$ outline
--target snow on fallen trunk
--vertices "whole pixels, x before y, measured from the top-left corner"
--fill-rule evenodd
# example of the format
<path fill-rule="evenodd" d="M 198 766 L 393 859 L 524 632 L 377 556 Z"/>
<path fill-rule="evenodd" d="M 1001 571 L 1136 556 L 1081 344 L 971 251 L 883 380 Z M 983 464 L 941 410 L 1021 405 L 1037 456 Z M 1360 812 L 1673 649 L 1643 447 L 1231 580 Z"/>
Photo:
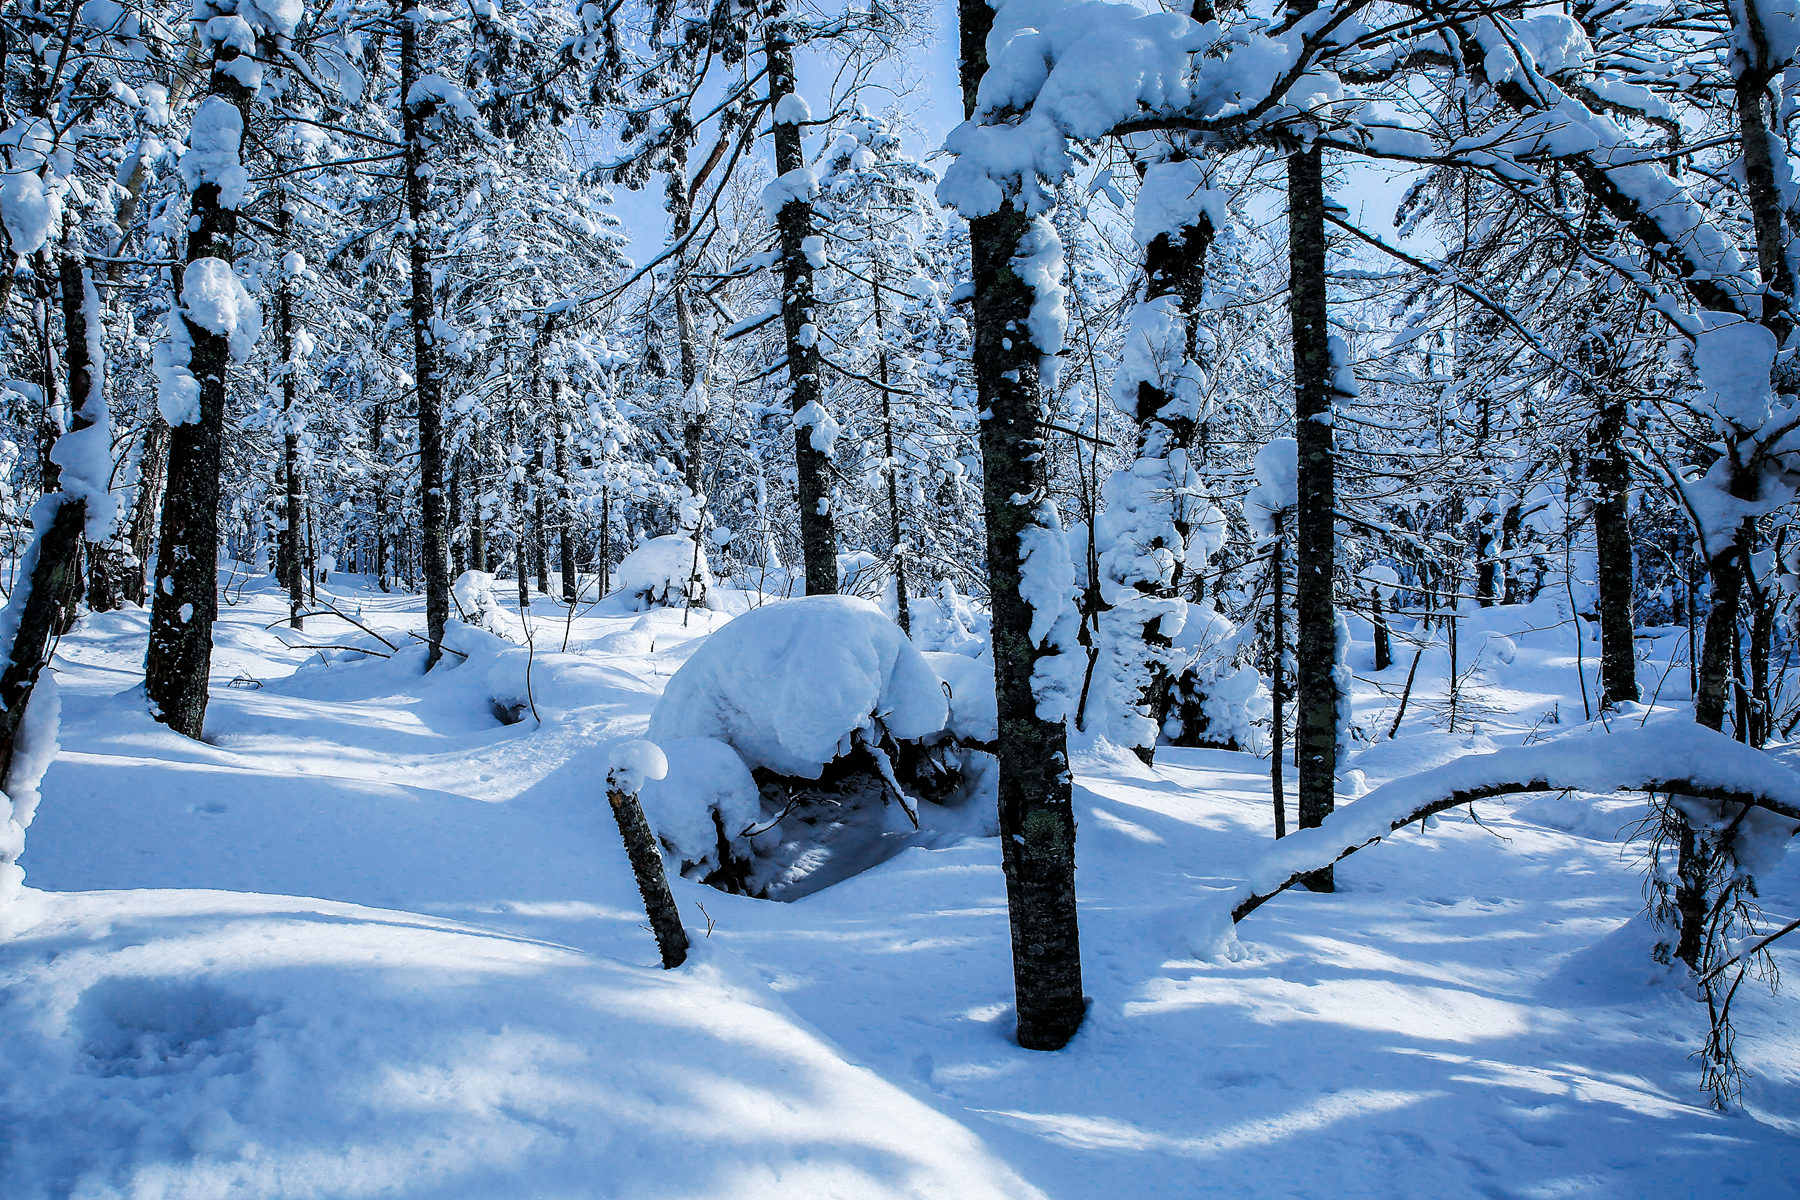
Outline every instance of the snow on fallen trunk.
<path fill-rule="evenodd" d="M 1800 821 L 1800 775 L 1768 755 L 1690 721 L 1675 717 L 1609 733 L 1596 726 L 1544 743 L 1464 757 L 1377 788 L 1331 815 L 1321 826 L 1292 833 L 1280 841 L 1250 871 L 1247 881 L 1231 895 L 1230 912 L 1234 923 L 1311 872 L 1331 864 L 1413 822 L 1472 801 L 1513 793 L 1572 790 L 1600 793 L 1623 791 L 1664 792 L 1727 803 L 1748 804 L 1764 810 L 1739 831 L 1743 839 L 1787 841 Z"/>
<path fill-rule="evenodd" d="M 771 604 L 739 616 L 711 635 L 673 676 L 650 718 L 649 737 L 662 744 L 681 738 L 713 738 L 731 745 L 748 765 L 796 779 L 817 780 L 828 765 L 853 751 L 859 733 L 871 746 L 883 740 L 914 741 L 942 732 L 948 718 L 947 702 L 936 673 L 899 629 L 870 602 L 853 597 L 822 595 Z"/>

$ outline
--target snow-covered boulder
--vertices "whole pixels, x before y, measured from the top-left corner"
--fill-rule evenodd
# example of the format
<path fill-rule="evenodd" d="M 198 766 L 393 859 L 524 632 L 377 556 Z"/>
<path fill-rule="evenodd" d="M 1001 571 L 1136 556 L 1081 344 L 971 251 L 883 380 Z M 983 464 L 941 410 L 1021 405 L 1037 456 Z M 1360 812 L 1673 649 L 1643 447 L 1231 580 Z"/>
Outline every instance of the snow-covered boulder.
<path fill-rule="evenodd" d="M 949 708 L 937 675 L 903 633 L 870 602 L 848 596 L 814 596 L 770 604 L 739 616 L 708 637 L 672 678 L 651 716 L 649 736 L 663 745 L 678 738 L 715 738 L 732 746 L 747 764 L 795 779 L 818 780 L 828 765 L 853 751 L 858 733 L 873 745 L 888 737 L 897 742 L 922 740 L 945 730 Z"/>
<path fill-rule="evenodd" d="M 686 604 L 688 581 L 698 573 L 699 601 L 703 603 L 712 581 L 704 549 L 700 550 L 696 564 L 696 548 L 692 539 L 679 533 L 649 539 L 625 557 L 612 574 L 616 592 L 632 610 L 640 611 L 654 607 Z"/>

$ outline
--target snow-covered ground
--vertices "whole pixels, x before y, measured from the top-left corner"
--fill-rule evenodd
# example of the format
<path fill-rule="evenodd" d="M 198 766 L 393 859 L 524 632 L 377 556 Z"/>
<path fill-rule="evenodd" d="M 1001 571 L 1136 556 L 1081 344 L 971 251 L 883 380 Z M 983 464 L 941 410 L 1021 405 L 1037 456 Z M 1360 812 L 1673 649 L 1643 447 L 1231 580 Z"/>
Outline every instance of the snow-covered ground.
<path fill-rule="evenodd" d="M 278 596 L 252 587 L 222 613 L 207 745 L 184 741 L 142 715 L 143 613 L 90 616 L 60 646 L 64 742 L 25 850 L 27 928 L 0 944 L 0 1195 L 43 1196 L 887 1197 L 1416 1196 L 1783 1196 L 1800 1192 L 1800 1007 L 1748 985 L 1737 1000 L 1747 1079 L 1741 1111 L 1714 1113 L 1697 1087 L 1703 1011 L 1649 956 L 1637 859 L 1620 835 L 1643 812 L 1642 798 L 1534 797 L 1483 806 L 1483 825 L 1451 817 L 1348 861 L 1335 896 L 1286 893 L 1239 926 L 1240 955 L 1199 958 L 1195 937 L 1268 845 L 1267 763 L 1247 754 L 1165 748 L 1154 770 L 1100 743 L 1077 753 L 1082 940 L 1090 1018 L 1068 1050 L 1042 1055 L 1013 1046 L 1004 892 L 993 839 L 940 839 L 792 904 L 750 900 L 672 879 L 697 950 L 680 971 L 662 972 L 602 790 L 608 743 L 643 734 L 656 697 L 721 614 L 586 614 L 567 629 L 555 605 L 539 610 L 531 696 L 543 720 L 502 724 L 491 700 L 523 685 L 474 660 L 421 676 L 420 603 L 340 578 L 327 590 L 402 648 L 389 660 L 285 648 L 268 626 L 284 613 Z M 1440 704 L 1414 704 L 1400 735 L 1353 760 L 1370 786 L 1581 714 L 1573 634 L 1532 609 L 1483 614 L 1464 625 L 1462 653 L 1492 655 L 1472 689 L 1481 732 L 1442 733 Z M 1780 921 L 1800 907 L 1800 869 L 1790 862 L 1764 881 L 1763 906 Z M 1358 641 L 1359 719 L 1392 717 Z M 315 617 L 309 640 L 376 645 L 346 623 Z M 1419 671 L 1426 700 L 1442 698 L 1445 660 L 1434 650 Z M 1653 686 L 1679 639 L 1651 642 Z M 1659 699 L 1678 700 L 1686 682 L 1677 666 Z M 1409 654 L 1379 682 L 1397 692 Z"/>

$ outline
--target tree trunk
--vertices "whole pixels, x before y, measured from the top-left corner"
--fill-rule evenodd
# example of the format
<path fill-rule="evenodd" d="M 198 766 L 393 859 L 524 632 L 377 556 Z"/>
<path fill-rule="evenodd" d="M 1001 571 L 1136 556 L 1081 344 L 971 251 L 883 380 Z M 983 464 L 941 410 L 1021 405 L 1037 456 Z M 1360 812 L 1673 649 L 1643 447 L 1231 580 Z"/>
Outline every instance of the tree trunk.
<path fill-rule="evenodd" d="M 1622 445 L 1626 412 L 1624 395 L 1610 387 L 1601 399 L 1595 424 L 1589 472 L 1595 487 L 1594 507 L 1601 658 L 1601 705 L 1607 709 L 1640 699 L 1636 675 L 1633 554 L 1628 523 L 1629 465 Z"/>
<path fill-rule="evenodd" d="M 1286 836 L 1285 784 L 1284 779 L 1286 701 L 1287 695 L 1285 664 L 1286 637 L 1285 622 L 1285 594 L 1286 590 L 1284 540 L 1280 516 L 1276 515 L 1276 534 L 1269 570 L 1271 594 L 1271 753 L 1270 775 L 1276 840 Z"/>
<path fill-rule="evenodd" d="M 172 432 L 152 396 L 146 403 L 147 412 L 143 444 L 139 452 L 137 489 L 127 535 L 131 551 L 136 560 L 136 574 L 127 581 L 127 591 L 133 602 L 141 606 L 148 600 L 148 572 L 152 560 L 167 469 Z"/>
<path fill-rule="evenodd" d="M 153 716 L 176 731 L 195 740 L 202 735 L 207 704 L 213 626 L 217 610 L 217 568 L 224 416 L 229 358 L 228 337 L 187 319 L 184 308 L 182 315 L 190 341 L 188 368 L 197 383 L 197 414 L 171 430 L 169 461 L 169 484 L 163 508 L 157 567 L 158 585 L 153 590 L 145 673 L 146 693 Z M 217 181 L 207 180 L 191 192 L 184 290 L 197 260 L 216 259 L 231 269 L 239 214 L 225 204 Z M 214 43 L 208 97 L 201 105 L 228 104 L 236 108 L 243 128 L 249 128 L 252 93 L 238 78 L 239 49 L 233 42 Z"/>
<path fill-rule="evenodd" d="M 609 779 L 608 799 L 628 855 L 642 900 L 658 946 L 663 967 L 668 970 L 680 966 L 688 955 L 689 943 L 667 880 L 660 852 L 637 795 L 612 786 Z"/>
<path fill-rule="evenodd" d="M 419 73 L 417 0 L 400 0 L 400 79 L 405 203 L 410 227 L 407 235 L 410 287 L 408 314 L 412 332 L 419 441 L 421 511 L 420 556 L 426 602 L 428 671 L 441 659 L 449 605 L 443 484 L 442 385 L 432 324 L 433 300 L 426 226 L 428 176 L 425 172 L 427 149 L 423 106 L 409 102 Z"/>
<path fill-rule="evenodd" d="M 1372 586 L 1370 590 L 1371 608 L 1371 620 L 1374 632 L 1374 669 L 1378 672 L 1388 669 L 1392 664 L 1392 649 L 1391 634 L 1386 616 L 1384 597 L 1379 587 Z"/>
<path fill-rule="evenodd" d="M 906 545 L 902 530 L 903 519 L 898 486 L 898 464 L 895 445 L 890 366 L 885 325 L 885 312 L 880 265 L 879 260 L 873 266 L 871 289 L 877 348 L 877 381 L 879 392 L 886 467 L 885 472 L 891 559 L 895 578 L 896 621 L 901 630 L 910 636 L 910 613 L 905 561 Z"/>
<path fill-rule="evenodd" d="M 1315 146 L 1289 155 L 1290 294 L 1296 398 L 1296 437 L 1298 448 L 1298 502 L 1296 552 L 1297 712 L 1296 735 L 1299 827 L 1316 828 L 1334 809 L 1339 697 L 1333 668 L 1336 660 L 1336 615 L 1332 589 L 1335 570 L 1335 465 L 1331 416 L 1333 367 L 1327 323 L 1325 208 L 1321 151 Z M 1311 875 L 1306 885 L 1315 892 L 1335 889 L 1330 867 Z"/>
<path fill-rule="evenodd" d="M 450 572 L 453 577 L 460 577 L 467 568 L 467 553 L 466 534 L 463 528 L 462 478 L 465 455 L 457 454 L 452 457 L 448 490 L 447 520 L 450 563 Z"/>
<path fill-rule="evenodd" d="M 1016 262 L 1031 226 L 1027 215 L 1010 205 L 970 221 L 974 293 L 974 361 L 979 407 L 987 416 L 980 430 L 998 717 L 998 811 L 1013 952 L 1018 1042 L 1028 1049 L 1058 1049 L 1076 1033 L 1084 1014 L 1074 876 L 1075 829 L 1064 721 L 1040 715 L 1031 677 L 1043 652 L 1032 636 L 1034 611 L 1021 594 L 1022 536 L 1039 526 L 1039 501 L 1046 502 L 1048 461 L 1042 426 L 1044 414 L 1039 348 L 1025 335 L 1036 293 L 1019 273 Z M 973 111 L 994 13 L 985 0 L 959 0 L 962 82 L 965 117 Z"/>
<path fill-rule="evenodd" d="M 563 398 L 563 380 L 558 378 L 551 381 L 554 463 L 556 478 L 558 539 L 562 597 L 565 604 L 574 605 L 579 597 L 577 558 L 574 540 L 575 536 Z"/>
<path fill-rule="evenodd" d="M 281 407 L 283 427 L 283 470 L 285 493 L 281 561 L 288 573 L 285 583 L 289 594 L 290 627 L 297 630 L 304 628 L 304 601 L 301 557 L 298 542 L 302 501 L 299 461 L 299 438 L 294 423 L 299 417 L 295 412 L 298 364 L 293 359 L 293 337 L 292 284 L 284 270 L 276 290 L 278 368 L 281 372 Z M 277 218 L 284 245 L 291 222 L 291 212 L 284 206 Z"/>
<path fill-rule="evenodd" d="M 791 186 L 777 215 L 782 273 L 781 304 L 792 408 L 797 420 L 794 433 L 801 538 L 807 595 L 838 592 L 835 519 L 830 506 L 830 456 L 814 445 L 814 435 L 825 416 L 814 308 L 814 269 L 808 252 L 817 233 L 813 200 L 801 189 Z M 795 68 L 785 0 L 766 0 L 765 43 L 771 112 L 779 116 L 783 110 L 782 101 L 795 93 Z M 807 167 L 799 124 L 775 119 L 772 129 L 777 186 L 798 182 Z"/>

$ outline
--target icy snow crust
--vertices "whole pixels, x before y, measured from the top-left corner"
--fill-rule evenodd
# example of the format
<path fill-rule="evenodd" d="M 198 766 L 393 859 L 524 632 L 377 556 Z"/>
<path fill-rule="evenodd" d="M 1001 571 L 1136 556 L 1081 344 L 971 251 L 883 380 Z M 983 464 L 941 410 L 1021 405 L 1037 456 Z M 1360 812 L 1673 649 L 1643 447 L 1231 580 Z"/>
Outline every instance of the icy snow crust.
<path fill-rule="evenodd" d="M 1199 957 L 1190 936 L 1271 850 L 1266 759 L 1164 745 L 1153 770 L 1103 741 L 1072 741 L 1088 1021 L 1069 1049 L 1047 1056 L 1012 1045 L 1010 953 L 998 840 L 970 835 L 926 843 L 792 905 L 727 895 L 670 872 L 695 948 L 689 966 L 663 973 L 603 791 L 614 743 L 639 738 L 672 674 L 744 617 L 752 599 L 720 587 L 709 610 L 582 611 L 561 654 L 561 614 L 538 613 L 533 685 L 542 720 L 501 725 L 488 703 L 498 686 L 522 691 L 525 647 L 453 625 L 454 655 L 424 676 L 421 601 L 336 572 L 320 592 L 403 648 L 390 659 L 283 648 L 263 627 L 285 616 L 285 596 L 266 580 L 221 612 L 208 744 L 185 741 L 150 721 L 125 681 L 141 666 L 146 617 L 137 610 L 84 619 L 59 647 L 63 742 L 30 831 L 16 933 L 0 944 L 0 1195 L 19 1200 L 66 1196 L 761 1197 L 1110 1199 L 1180 1197 L 1794 1196 L 1800 1193 L 1800 1035 L 1791 998 L 1746 985 L 1735 999 L 1748 1078 L 1742 1113 L 1710 1113 L 1688 1057 L 1704 1029 L 1701 1007 L 1651 958 L 1634 855 L 1618 839 L 1645 811 L 1642 795 L 1547 794 L 1478 806 L 1484 828 L 1448 812 L 1427 832 L 1405 831 L 1339 865 L 1337 895 L 1285 892 L 1240 926 L 1236 957 Z M 1517 745 L 1581 709 L 1571 631 L 1556 602 L 1469 614 L 1466 646 L 1509 637 L 1518 656 L 1483 686 L 1498 714 L 1478 733 L 1445 734 L 1432 717 L 1448 668 L 1441 641 L 1424 656 L 1400 738 L 1361 748 L 1350 762 L 1377 790 L 1341 809 L 1347 818 L 1395 779 Z M 1385 729 L 1397 692 L 1408 664 L 1373 674 L 1367 624 L 1351 618 L 1357 723 Z M 922 599 L 921 645 L 977 659 L 978 612 Z M 1796 915 L 1800 860 L 1791 854 L 1758 877 L 1771 920 Z M 664 741 L 669 778 L 644 785 L 644 804 L 706 752 Z M 1659 676 L 1684 635 L 1649 631 L 1647 676 Z M 1646 730 L 1685 698 L 1679 659 Z M 1776 946 L 1788 983 L 1800 976 L 1800 949 Z M 387 649 L 345 626 L 322 640 Z"/>

